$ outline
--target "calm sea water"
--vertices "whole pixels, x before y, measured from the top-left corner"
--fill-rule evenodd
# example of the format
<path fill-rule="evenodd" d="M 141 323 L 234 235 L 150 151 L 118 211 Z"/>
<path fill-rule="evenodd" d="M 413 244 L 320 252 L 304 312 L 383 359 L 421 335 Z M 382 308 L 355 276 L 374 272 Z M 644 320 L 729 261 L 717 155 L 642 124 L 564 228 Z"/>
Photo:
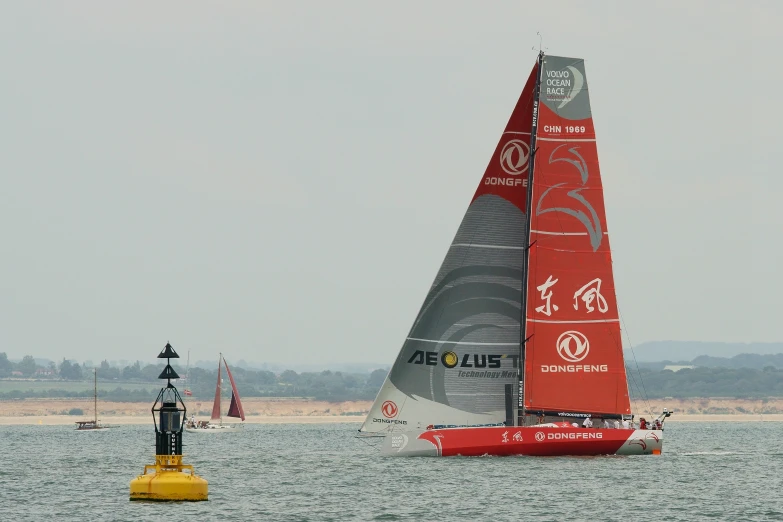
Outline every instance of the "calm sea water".
<path fill-rule="evenodd" d="M 129 503 L 129 483 L 154 457 L 152 427 L 126 426 L 99 432 L 76 432 L 69 426 L 0 426 L 0 452 L 4 461 L 0 473 L 0 510 L 3 520 L 22 521 L 116 520 L 133 522 L 164 519 L 312 521 L 377 520 L 533 520 L 678 521 L 711 520 L 750 521 L 783 520 L 783 423 L 761 422 L 753 423 L 669 423 L 663 456 L 570 458 L 381 458 L 377 448 L 353 437 L 359 424 L 296 425 L 248 425 L 244 433 L 212 436 L 184 433 L 186 459 L 209 484 L 209 502 L 196 503 Z"/>

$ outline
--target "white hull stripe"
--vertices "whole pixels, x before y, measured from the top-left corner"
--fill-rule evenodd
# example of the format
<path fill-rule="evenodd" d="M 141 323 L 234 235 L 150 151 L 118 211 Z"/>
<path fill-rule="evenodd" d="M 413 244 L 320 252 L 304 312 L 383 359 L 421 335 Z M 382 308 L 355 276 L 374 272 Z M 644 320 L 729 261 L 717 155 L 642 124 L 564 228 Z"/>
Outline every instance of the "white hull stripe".
<path fill-rule="evenodd" d="M 543 323 L 566 324 L 574 324 L 597 323 L 608 323 L 619 322 L 619 319 L 608 319 L 586 320 L 555 320 L 541 319 L 527 318 L 526 320 L 529 322 Z"/>
<path fill-rule="evenodd" d="M 518 328 L 520 324 L 496 324 L 492 326 L 494 326 L 502 328 Z M 473 324 L 463 323 L 454 323 L 454 327 L 455 326 L 465 327 L 474 326 Z"/>
<path fill-rule="evenodd" d="M 462 341 L 458 342 L 451 342 L 447 341 L 417 338 L 407 337 L 407 340 L 435 343 L 462 345 L 487 346 L 517 346 L 520 344 L 518 342 L 514 343 L 498 343 L 476 342 L 466 342 Z"/>

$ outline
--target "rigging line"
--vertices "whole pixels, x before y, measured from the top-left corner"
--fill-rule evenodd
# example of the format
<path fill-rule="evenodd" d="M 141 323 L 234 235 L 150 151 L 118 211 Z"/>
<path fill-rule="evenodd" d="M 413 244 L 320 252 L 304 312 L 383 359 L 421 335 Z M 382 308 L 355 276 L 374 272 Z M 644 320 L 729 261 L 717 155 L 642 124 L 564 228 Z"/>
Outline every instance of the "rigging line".
<path fill-rule="evenodd" d="M 629 399 L 629 406 L 630 404 L 631 394 L 631 390 L 628 383 L 629 376 L 634 386 L 641 396 L 641 391 L 635 379 L 633 374 L 626 371 L 626 386 L 628 387 Z M 624 370 L 628 370 L 626 369 L 624 357 L 622 353 L 622 339 L 620 338 L 618 344 L 618 338 L 617 340 L 610 330 L 610 335 L 614 343 L 616 348 L 621 352 L 621 358 L 623 361 L 623 366 Z M 622 331 L 619 336 L 622 337 Z M 615 298 L 616 300 L 616 293 Z M 619 315 L 619 308 L 618 313 Z"/>
<path fill-rule="evenodd" d="M 620 327 L 620 337 L 621 338 L 617 339 L 609 328 L 608 332 L 616 348 L 620 353 L 620 357 L 623 362 L 623 369 L 626 370 L 625 362 L 622 345 L 622 330 Z M 629 375 L 633 382 L 634 386 L 637 386 L 633 374 L 630 374 L 625 370 L 626 378 L 626 385 L 628 388 L 628 379 Z M 629 407 L 630 405 L 630 386 L 628 390 L 629 396 Z M 615 291 L 615 303 L 617 300 L 617 295 Z M 619 306 L 618 308 L 618 318 L 619 316 Z"/>
<path fill-rule="evenodd" d="M 638 366 L 638 361 L 636 357 L 635 352 L 633 348 L 633 344 L 631 342 L 629 333 L 620 310 L 619 303 L 617 303 L 618 315 L 621 320 L 622 327 L 625 331 L 627 339 L 628 339 L 629 347 L 633 356 L 640 382 L 641 382 L 643 395 L 642 396 L 642 400 L 646 405 L 648 410 L 648 414 L 652 416 L 653 414 L 652 409 L 649 402 L 648 396 L 641 373 Z"/>

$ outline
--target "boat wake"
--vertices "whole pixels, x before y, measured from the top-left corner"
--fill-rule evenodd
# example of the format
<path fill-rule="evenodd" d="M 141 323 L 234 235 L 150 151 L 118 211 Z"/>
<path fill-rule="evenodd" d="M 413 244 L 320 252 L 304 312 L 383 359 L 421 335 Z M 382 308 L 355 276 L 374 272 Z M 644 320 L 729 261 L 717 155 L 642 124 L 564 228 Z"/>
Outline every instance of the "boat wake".
<path fill-rule="evenodd" d="M 677 453 L 678 455 L 683 456 L 719 456 L 734 455 L 738 455 L 741 453 L 730 451 L 699 451 L 695 452 L 691 452 Z"/>

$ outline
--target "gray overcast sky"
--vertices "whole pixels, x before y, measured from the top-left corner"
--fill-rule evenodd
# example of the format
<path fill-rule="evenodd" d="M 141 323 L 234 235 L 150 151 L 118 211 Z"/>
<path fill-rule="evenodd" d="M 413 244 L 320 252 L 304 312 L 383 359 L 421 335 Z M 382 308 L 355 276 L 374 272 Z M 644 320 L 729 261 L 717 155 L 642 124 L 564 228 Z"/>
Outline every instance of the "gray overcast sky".
<path fill-rule="evenodd" d="M 211 359 L 221 349 L 229 360 L 283 362 L 392 362 L 437 271 L 534 62 L 540 30 L 549 53 L 585 58 L 597 133 L 620 308 L 631 340 L 779 341 L 783 215 L 779 141 L 783 133 L 782 2 L 689 1 L 685 2 L 211 2 L 4 2 L 0 24 L 0 349 L 16 359 L 27 353 L 57 359 L 151 359 L 169 339 L 184 357 Z"/>

